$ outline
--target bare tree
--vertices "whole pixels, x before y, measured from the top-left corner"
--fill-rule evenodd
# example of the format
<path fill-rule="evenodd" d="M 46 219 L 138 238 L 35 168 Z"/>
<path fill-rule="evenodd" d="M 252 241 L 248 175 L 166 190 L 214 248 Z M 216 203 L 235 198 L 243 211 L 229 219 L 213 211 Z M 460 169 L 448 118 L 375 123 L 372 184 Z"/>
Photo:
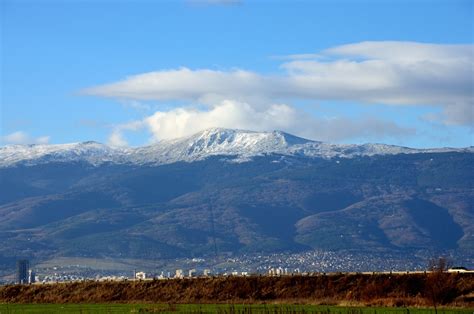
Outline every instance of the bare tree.
<path fill-rule="evenodd" d="M 428 268 L 429 272 L 426 279 L 425 284 L 425 288 L 426 294 L 429 298 L 435 310 L 435 313 L 437 314 L 437 309 L 439 305 L 447 302 L 452 295 L 454 288 L 455 290 L 453 279 L 451 275 L 447 271 L 450 266 L 448 259 L 444 257 L 436 258 L 430 260 L 428 264 Z"/>

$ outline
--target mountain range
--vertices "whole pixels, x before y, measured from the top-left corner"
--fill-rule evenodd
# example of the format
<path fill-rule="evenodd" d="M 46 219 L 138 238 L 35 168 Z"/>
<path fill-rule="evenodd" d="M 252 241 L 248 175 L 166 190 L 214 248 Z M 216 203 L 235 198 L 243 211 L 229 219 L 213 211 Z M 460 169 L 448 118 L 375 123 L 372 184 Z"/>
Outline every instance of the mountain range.
<path fill-rule="evenodd" d="M 274 154 L 290 156 L 296 156 L 317 157 L 327 159 L 336 157 L 349 158 L 364 156 L 424 153 L 459 152 L 474 152 L 474 147 L 457 149 L 453 148 L 415 149 L 399 146 L 380 144 L 349 145 L 345 144 L 333 144 L 300 138 L 280 131 L 268 132 L 257 132 L 217 128 L 212 128 L 188 137 L 172 140 L 165 140 L 150 146 L 135 148 L 118 148 L 91 141 L 87 142 L 55 145 L 11 145 L 0 147 L 0 167 L 4 168 L 20 164 L 25 165 L 35 165 L 54 162 L 85 162 L 95 166 L 110 163 L 114 164 L 143 165 L 160 165 L 183 161 L 189 162 L 206 159 L 211 156 L 235 156 L 234 162 L 248 161 L 252 157 Z"/>
<path fill-rule="evenodd" d="M 116 148 L 94 142 L 53 145 L 12 145 L 0 147 L 0 263 L 5 268 L 19 257 L 41 260 L 59 256 L 156 259 L 250 253 L 295 252 L 315 249 L 372 251 L 453 250 L 471 253 L 474 249 L 474 147 L 460 148 L 417 149 L 383 144 L 343 145 L 308 140 L 282 132 L 258 132 L 213 128 L 188 137 L 136 148 Z"/>

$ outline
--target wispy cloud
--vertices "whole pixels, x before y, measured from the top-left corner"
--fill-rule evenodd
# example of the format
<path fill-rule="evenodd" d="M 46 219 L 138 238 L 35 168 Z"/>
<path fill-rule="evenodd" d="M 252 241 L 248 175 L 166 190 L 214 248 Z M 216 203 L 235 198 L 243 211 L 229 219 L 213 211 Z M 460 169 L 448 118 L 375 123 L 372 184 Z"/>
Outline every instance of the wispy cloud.
<path fill-rule="evenodd" d="M 148 111 L 152 109 L 152 107 L 148 104 L 132 99 L 122 99 L 124 100 L 120 100 L 120 102 L 124 107 L 134 109 L 138 111 Z"/>
<path fill-rule="evenodd" d="M 133 131 L 137 131 L 143 128 L 145 126 L 144 125 L 143 121 L 138 120 L 136 121 L 131 121 L 126 123 L 120 124 L 113 126 L 112 131 L 108 139 L 108 140 L 107 144 L 111 146 L 118 147 L 128 146 L 128 143 L 124 136 L 124 132 Z"/>
<path fill-rule="evenodd" d="M 17 131 L 1 137 L 1 142 L 4 144 L 46 144 L 49 142 L 50 138 L 49 136 L 33 137 L 31 136 L 27 133 L 23 131 Z"/>

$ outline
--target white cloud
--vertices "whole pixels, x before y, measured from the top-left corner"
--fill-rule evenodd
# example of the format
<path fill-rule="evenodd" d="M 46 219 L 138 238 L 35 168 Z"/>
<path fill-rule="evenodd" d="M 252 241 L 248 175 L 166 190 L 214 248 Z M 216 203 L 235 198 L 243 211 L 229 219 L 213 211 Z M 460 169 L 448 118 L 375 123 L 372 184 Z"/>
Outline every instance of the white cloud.
<path fill-rule="evenodd" d="M 141 129 L 145 126 L 143 122 L 141 121 L 132 121 L 114 126 L 110 135 L 107 142 L 108 145 L 116 147 L 123 147 L 128 146 L 128 143 L 124 136 L 124 132 L 127 131 L 137 131 Z"/>
<path fill-rule="evenodd" d="M 150 105 L 136 100 L 130 99 L 124 99 L 119 102 L 126 108 L 129 108 L 134 109 L 138 111 L 149 111 L 153 108 Z"/>
<path fill-rule="evenodd" d="M 474 103 L 464 102 L 459 102 L 461 103 L 456 103 L 446 107 L 444 110 L 445 117 L 444 120 L 448 125 L 465 124 L 470 126 L 472 131 L 474 128 Z"/>
<path fill-rule="evenodd" d="M 275 129 L 289 129 L 297 118 L 298 112 L 293 108 L 287 105 L 279 104 L 273 104 L 261 109 L 259 109 L 246 103 L 235 101 L 225 100 L 218 104 L 207 110 L 201 110 L 194 108 L 179 108 L 166 112 L 157 112 L 151 116 L 144 119 L 144 121 L 156 140 L 163 139 L 167 139 L 189 135 L 210 127 L 220 127 L 242 129 L 262 130 Z"/>
<path fill-rule="evenodd" d="M 432 122 L 443 121 L 445 126 L 461 125 L 465 125 L 469 127 L 469 130 L 472 134 L 474 131 L 474 124 L 473 120 L 474 114 L 474 104 L 467 102 L 459 102 L 448 106 L 445 106 L 443 112 L 439 113 L 429 113 L 422 117 L 422 119 Z"/>
<path fill-rule="evenodd" d="M 237 70 L 229 72 L 216 71 L 212 70 L 191 70 L 187 68 L 181 68 L 177 70 L 167 70 L 147 73 L 129 77 L 123 81 L 91 88 L 82 91 L 86 94 L 117 98 L 149 100 L 151 99 L 160 100 L 187 100 L 198 101 L 202 103 L 209 104 L 221 101 L 225 99 L 236 99 L 243 98 L 248 99 L 252 97 L 261 97 L 269 87 L 265 82 L 265 79 L 257 74 L 247 71 Z"/>
<path fill-rule="evenodd" d="M 368 41 L 357 43 L 338 46 L 325 50 L 326 54 L 361 57 L 371 59 L 412 61 L 439 60 L 467 60 L 472 62 L 474 47 L 473 45 L 452 45 L 432 44 L 413 42 L 387 41 Z"/>
<path fill-rule="evenodd" d="M 121 129 L 117 128 L 118 129 L 114 129 L 108 139 L 108 140 L 107 144 L 111 146 L 117 147 L 121 147 L 128 146 L 128 142 L 125 139 L 123 135 L 123 133 Z"/>
<path fill-rule="evenodd" d="M 283 73 L 279 75 L 265 75 L 243 70 L 220 71 L 205 69 L 193 70 L 185 68 L 152 72 L 129 77 L 122 81 L 94 87 L 84 90 L 86 94 L 111 97 L 141 100 L 186 100 L 209 105 L 211 111 L 216 110 L 214 106 L 228 99 L 267 108 L 269 103 L 278 103 L 292 99 L 340 100 L 376 104 L 403 105 L 428 105 L 441 107 L 443 112 L 438 118 L 445 124 L 474 125 L 474 116 L 471 109 L 474 105 L 474 45 L 444 45 L 407 42 L 362 42 L 330 48 L 317 54 L 305 54 L 288 56 L 289 61 L 281 65 Z M 310 59 L 321 55 L 325 58 Z M 172 111 L 168 114 L 177 114 Z"/>
<path fill-rule="evenodd" d="M 50 139 L 50 136 L 42 136 L 37 138 L 33 141 L 36 143 L 39 144 L 48 144 Z"/>
<path fill-rule="evenodd" d="M 338 141 L 348 139 L 360 139 L 400 137 L 414 135 L 415 130 L 399 126 L 392 122 L 370 117 L 360 119 L 356 121 L 346 118 L 317 118 L 297 108 L 284 104 L 273 104 L 263 107 L 256 107 L 244 102 L 226 100 L 207 109 L 187 108 L 178 108 L 168 111 L 158 111 L 142 120 L 130 122 L 116 127 L 110 136 L 109 143 L 116 146 L 123 146 L 127 144 L 122 133 L 129 130 L 135 131 L 144 128 L 148 130 L 152 136 L 152 142 L 164 139 L 169 139 L 191 135 L 204 129 L 214 127 L 219 127 L 239 129 L 249 129 L 258 131 L 275 130 L 284 130 L 293 134 L 309 138 L 330 141 Z"/>
<path fill-rule="evenodd" d="M 50 137 L 48 136 L 43 136 L 35 138 L 30 136 L 29 134 L 23 131 L 17 131 L 1 137 L 1 142 L 7 144 L 48 144 Z"/>

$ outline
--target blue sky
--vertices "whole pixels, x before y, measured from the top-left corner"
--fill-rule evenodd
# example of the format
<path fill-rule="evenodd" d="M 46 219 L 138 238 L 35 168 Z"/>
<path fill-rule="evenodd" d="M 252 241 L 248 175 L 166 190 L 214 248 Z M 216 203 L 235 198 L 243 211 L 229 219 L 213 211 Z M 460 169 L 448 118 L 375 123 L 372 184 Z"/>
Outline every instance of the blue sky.
<path fill-rule="evenodd" d="M 94 140 L 115 145 L 142 145 L 163 139 L 189 134 L 203 128 L 214 126 L 266 130 L 279 129 L 309 138 L 344 143 L 383 142 L 414 147 L 473 146 L 473 1 L 168 1 L 22 1 L 2 0 L 1 5 L 1 143 L 61 143 Z"/>

